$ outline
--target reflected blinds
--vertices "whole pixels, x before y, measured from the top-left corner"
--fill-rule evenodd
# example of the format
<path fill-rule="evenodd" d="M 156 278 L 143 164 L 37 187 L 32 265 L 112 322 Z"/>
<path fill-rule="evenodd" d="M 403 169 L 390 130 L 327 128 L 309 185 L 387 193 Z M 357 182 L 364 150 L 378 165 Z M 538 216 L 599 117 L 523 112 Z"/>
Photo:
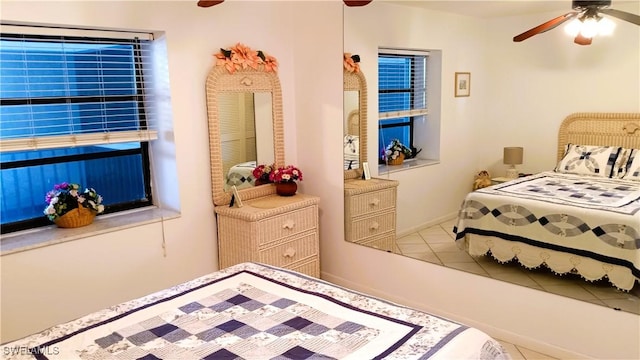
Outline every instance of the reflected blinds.
<path fill-rule="evenodd" d="M 379 62 L 379 120 L 427 115 L 426 90 L 426 75 L 428 52 L 388 49 L 380 49 L 378 58 Z"/>

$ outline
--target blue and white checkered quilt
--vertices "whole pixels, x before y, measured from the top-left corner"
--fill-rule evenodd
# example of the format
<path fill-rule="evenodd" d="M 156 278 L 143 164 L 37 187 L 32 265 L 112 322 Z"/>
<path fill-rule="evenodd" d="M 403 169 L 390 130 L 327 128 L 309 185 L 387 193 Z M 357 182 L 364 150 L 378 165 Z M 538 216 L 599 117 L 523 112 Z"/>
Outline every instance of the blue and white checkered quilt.
<path fill-rule="evenodd" d="M 636 278 L 640 279 L 640 182 L 636 181 L 550 172 L 544 172 L 478 190 L 467 195 L 459 211 L 458 222 L 454 230 L 458 244 L 462 247 L 466 234 L 484 235 L 591 258 L 606 263 L 626 267 Z"/>
<path fill-rule="evenodd" d="M 253 263 L 237 265 L 154 294 L 109 308 L 17 341 L 2 345 L 4 354 L 11 354 L 8 358 L 71 359 L 383 359 L 510 359 L 499 343 L 481 331 L 422 312 L 363 295 L 290 271 Z"/>

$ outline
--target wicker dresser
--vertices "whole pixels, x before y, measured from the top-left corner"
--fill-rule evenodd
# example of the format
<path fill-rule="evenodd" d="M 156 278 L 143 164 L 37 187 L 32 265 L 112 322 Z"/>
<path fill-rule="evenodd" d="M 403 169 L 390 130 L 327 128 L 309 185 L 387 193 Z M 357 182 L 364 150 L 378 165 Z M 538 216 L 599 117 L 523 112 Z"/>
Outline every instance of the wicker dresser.
<path fill-rule="evenodd" d="M 393 251 L 396 234 L 396 202 L 398 181 L 373 178 L 369 180 L 351 179 L 345 181 L 345 239 L 349 241 L 389 251 Z"/>
<path fill-rule="evenodd" d="M 242 208 L 234 208 L 226 206 L 218 206 L 214 208 L 217 215 L 218 229 L 219 263 L 221 269 L 238 263 L 250 261 L 273 265 L 301 272 L 308 275 L 320 278 L 319 251 L 318 197 L 298 193 L 290 197 L 271 195 L 243 202 Z"/>

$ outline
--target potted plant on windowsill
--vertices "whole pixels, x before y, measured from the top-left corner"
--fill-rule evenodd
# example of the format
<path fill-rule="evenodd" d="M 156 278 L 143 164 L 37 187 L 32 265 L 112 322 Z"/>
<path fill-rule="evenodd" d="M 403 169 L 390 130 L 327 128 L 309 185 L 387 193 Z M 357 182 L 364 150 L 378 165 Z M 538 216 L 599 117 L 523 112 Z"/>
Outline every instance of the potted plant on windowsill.
<path fill-rule="evenodd" d="M 390 144 L 386 147 L 384 155 L 386 161 L 388 165 L 401 165 L 406 157 L 407 158 L 412 157 L 412 150 L 401 143 L 399 139 L 393 139 Z"/>
<path fill-rule="evenodd" d="M 92 223 L 96 215 L 104 211 L 104 205 L 102 205 L 102 196 L 97 193 L 94 189 L 88 188 L 82 193 L 78 192 L 80 188 L 79 184 L 63 182 L 55 185 L 53 189 L 46 194 L 46 198 L 47 206 L 44 210 L 44 214 L 59 227 L 66 228 L 74 228 L 88 225 Z"/>
<path fill-rule="evenodd" d="M 278 168 L 271 172 L 270 176 L 270 180 L 275 183 L 276 189 L 276 193 L 281 196 L 293 196 L 297 191 L 297 185 L 296 181 L 303 181 L 303 175 L 301 171 L 296 167 L 292 165 L 286 165 L 288 166 Z"/>

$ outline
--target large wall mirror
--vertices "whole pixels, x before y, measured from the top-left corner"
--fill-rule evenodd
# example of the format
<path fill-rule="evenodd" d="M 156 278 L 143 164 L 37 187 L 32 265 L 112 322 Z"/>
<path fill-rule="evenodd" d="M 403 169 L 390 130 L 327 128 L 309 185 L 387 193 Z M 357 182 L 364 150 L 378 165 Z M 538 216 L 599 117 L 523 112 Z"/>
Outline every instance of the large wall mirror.
<path fill-rule="evenodd" d="M 242 67 L 228 66 L 215 66 L 210 70 L 206 82 L 206 93 L 209 130 L 212 194 L 214 205 L 225 205 L 230 203 L 232 186 L 236 186 L 242 199 L 251 199 L 276 192 L 272 184 L 256 185 L 252 173 L 257 164 L 284 164 L 284 140 L 281 89 L 277 74 L 274 70 L 262 65 Z"/>
<path fill-rule="evenodd" d="M 359 68 L 346 65 L 343 73 L 344 93 L 344 129 L 343 133 L 344 137 L 343 147 L 344 153 L 344 179 L 350 179 L 362 177 L 362 163 L 367 161 L 367 89 L 366 80 Z M 345 53 L 345 62 L 349 60 L 353 55 Z"/>
<path fill-rule="evenodd" d="M 546 269 L 525 270 L 515 261 L 505 264 L 501 264 L 486 255 L 473 262 L 466 252 L 459 250 L 454 242 L 452 231 L 457 219 L 451 219 L 431 228 L 423 228 L 412 234 L 401 233 L 395 243 L 405 242 L 403 248 L 395 246 L 393 252 L 388 252 L 387 256 L 404 256 L 450 268 L 455 271 L 463 271 L 511 283 L 515 286 L 526 286 L 572 298 L 588 301 L 612 308 L 618 308 L 623 311 L 635 312 L 626 305 L 636 300 L 640 294 L 638 284 L 628 293 L 617 291 L 606 279 L 591 283 L 574 274 L 555 276 Z M 396 48 L 431 48 L 434 43 L 443 43 L 442 53 L 449 51 L 449 56 L 453 56 L 456 48 L 454 44 L 447 43 L 449 37 L 436 35 L 423 39 L 419 39 L 409 33 L 403 34 L 401 29 L 409 29 L 418 33 L 427 33 L 416 29 L 429 29 L 429 26 L 421 23 L 414 7 L 402 5 L 387 5 L 383 2 L 374 2 L 364 7 L 358 8 L 343 7 L 344 51 L 357 51 L 363 56 L 363 63 L 375 63 L 377 59 L 368 59 L 376 54 L 381 45 Z M 346 99 L 352 88 L 347 86 L 346 77 L 355 75 L 345 73 L 345 91 L 344 112 L 345 130 L 349 122 L 349 115 L 353 110 L 352 102 Z M 376 66 L 366 66 L 366 74 L 369 79 L 377 78 Z M 452 106 L 454 99 L 445 93 L 442 98 L 445 107 Z M 404 194 L 412 193 L 411 184 L 401 184 Z M 391 19 L 402 19 L 395 22 L 384 22 L 385 26 L 378 19 Z M 455 134 L 443 133 L 443 142 L 447 142 L 446 137 L 454 138 Z M 411 206 L 406 202 L 398 201 L 399 206 Z M 372 97 L 377 93 L 377 89 L 370 89 Z M 370 119 L 371 123 L 376 123 L 376 119 Z M 416 227 L 421 224 L 411 224 Z M 640 308 L 636 305 L 635 311 Z M 361 125 L 363 124 L 361 112 Z M 363 105 L 362 99 L 359 106 Z M 373 142 L 378 142 L 374 137 Z"/>

